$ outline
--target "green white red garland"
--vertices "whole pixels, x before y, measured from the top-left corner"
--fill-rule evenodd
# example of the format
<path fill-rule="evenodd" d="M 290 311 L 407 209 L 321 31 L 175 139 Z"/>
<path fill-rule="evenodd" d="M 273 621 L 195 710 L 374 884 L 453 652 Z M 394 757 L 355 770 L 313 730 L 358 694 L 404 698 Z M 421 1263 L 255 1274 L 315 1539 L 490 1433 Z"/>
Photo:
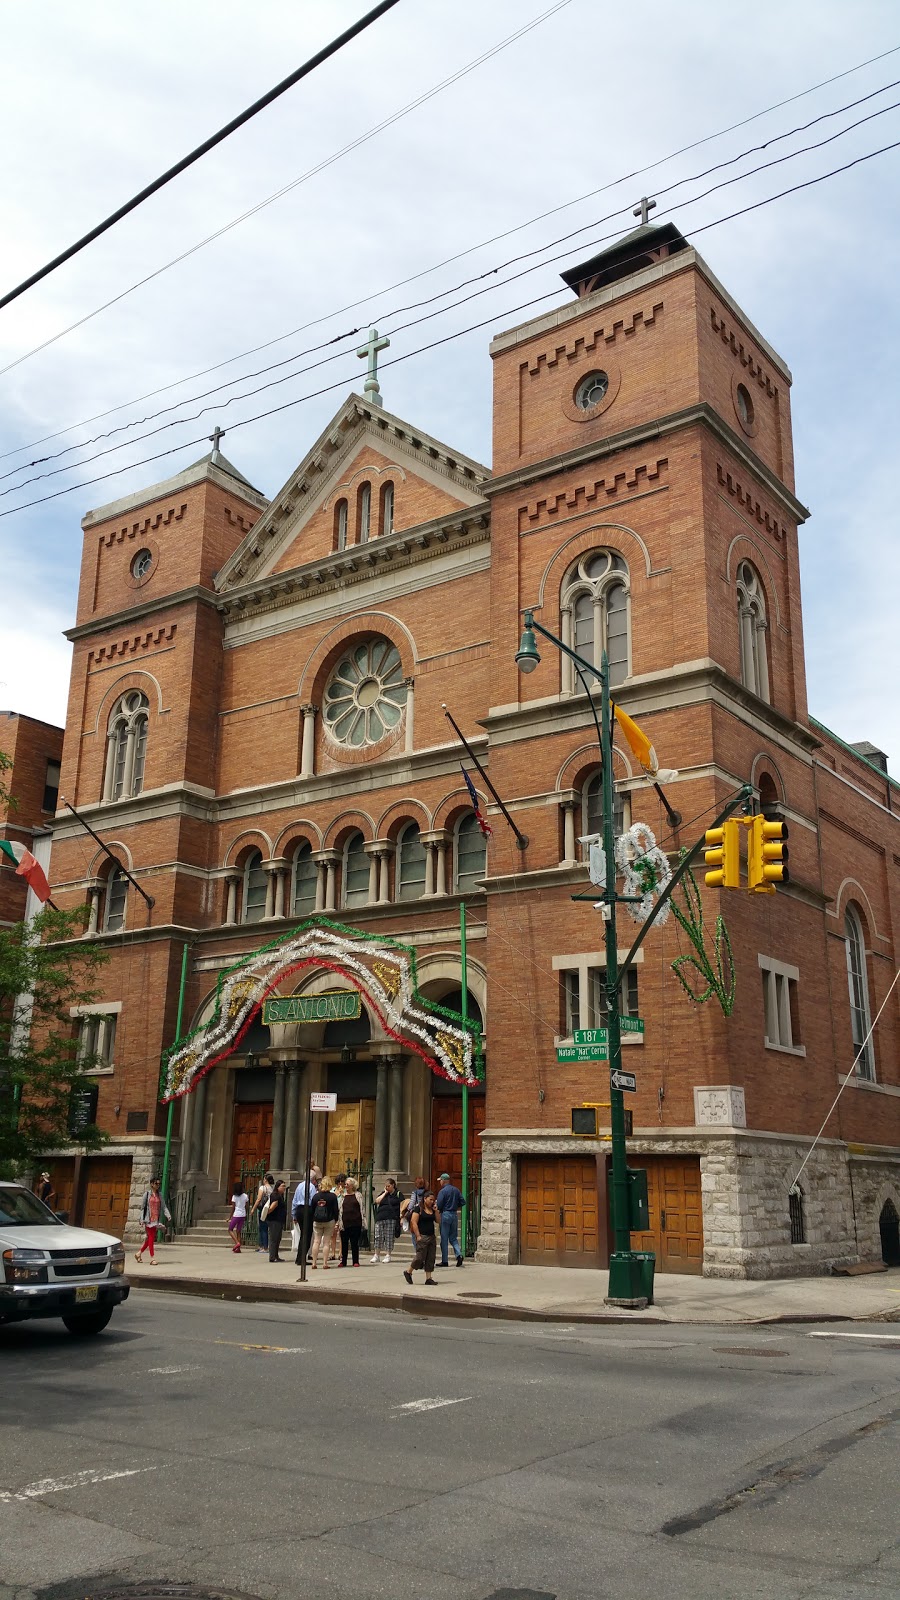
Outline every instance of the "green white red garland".
<path fill-rule="evenodd" d="M 617 839 L 615 848 L 616 862 L 624 878 L 624 895 L 639 897 L 636 902 L 628 903 L 628 910 L 634 920 L 640 923 L 645 922 L 652 913 L 656 897 L 662 894 L 670 882 L 672 874 L 666 854 L 657 845 L 655 835 L 647 824 L 638 821 Z M 661 926 L 669 919 L 669 903 L 661 907 L 655 920 Z"/>

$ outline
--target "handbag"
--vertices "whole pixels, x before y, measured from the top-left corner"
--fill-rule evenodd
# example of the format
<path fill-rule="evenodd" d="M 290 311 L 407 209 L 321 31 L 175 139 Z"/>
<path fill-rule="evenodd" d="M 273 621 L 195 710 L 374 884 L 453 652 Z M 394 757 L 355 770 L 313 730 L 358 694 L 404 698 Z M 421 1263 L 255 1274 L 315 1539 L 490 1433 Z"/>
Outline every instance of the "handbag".
<path fill-rule="evenodd" d="M 361 1231 L 360 1240 L 360 1248 L 367 1251 L 370 1247 L 370 1236 L 368 1228 L 364 1223 Z"/>
<path fill-rule="evenodd" d="M 265 1222 L 272 1208 L 272 1202 L 271 1199 L 265 1202 L 260 1211 L 260 1221 Z"/>

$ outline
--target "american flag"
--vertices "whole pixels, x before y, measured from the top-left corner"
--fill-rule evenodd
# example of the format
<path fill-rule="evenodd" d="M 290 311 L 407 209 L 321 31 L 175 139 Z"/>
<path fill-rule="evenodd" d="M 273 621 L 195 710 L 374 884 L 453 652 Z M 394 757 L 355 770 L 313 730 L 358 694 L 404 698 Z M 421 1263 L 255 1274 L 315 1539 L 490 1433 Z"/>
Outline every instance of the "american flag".
<path fill-rule="evenodd" d="M 476 790 L 468 773 L 465 768 L 461 767 L 462 774 L 469 792 L 475 817 L 484 836 L 489 838 L 492 834 L 492 829 L 485 819 L 480 809 Z"/>

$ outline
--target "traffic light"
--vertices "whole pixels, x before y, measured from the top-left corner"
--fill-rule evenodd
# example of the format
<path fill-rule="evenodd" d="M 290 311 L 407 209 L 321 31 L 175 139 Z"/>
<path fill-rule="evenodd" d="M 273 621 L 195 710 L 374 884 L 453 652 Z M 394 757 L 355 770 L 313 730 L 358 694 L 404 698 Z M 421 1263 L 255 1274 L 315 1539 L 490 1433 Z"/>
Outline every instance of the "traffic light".
<path fill-rule="evenodd" d="M 719 826 L 707 830 L 705 834 L 705 848 L 704 855 L 706 867 L 705 881 L 707 886 L 719 888 L 740 888 L 740 864 L 739 825 L 738 820 L 732 819 Z"/>
<path fill-rule="evenodd" d="M 748 846 L 748 889 L 757 892 L 774 893 L 776 883 L 785 883 L 789 882 L 788 859 L 788 850 L 784 842 L 788 837 L 788 828 L 782 820 L 762 815 L 756 815 L 751 818 Z"/>

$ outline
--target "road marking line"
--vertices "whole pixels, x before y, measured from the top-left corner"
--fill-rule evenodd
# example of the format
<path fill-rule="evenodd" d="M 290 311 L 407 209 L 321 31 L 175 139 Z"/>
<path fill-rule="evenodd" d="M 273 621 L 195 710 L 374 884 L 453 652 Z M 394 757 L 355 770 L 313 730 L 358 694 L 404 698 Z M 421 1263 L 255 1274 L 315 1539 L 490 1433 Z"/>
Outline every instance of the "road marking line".
<path fill-rule="evenodd" d="M 832 1339 L 872 1339 L 889 1340 L 900 1344 L 900 1330 L 896 1333 L 831 1332 L 827 1331 L 817 1331 L 808 1333 L 809 1337 Z"/>
<path fill-rule="evenodd" d="M 150 1375 L 172 1375 L 201 1370 L 200 1364 L 190 1364 L 182 1366 L 173 1366 L 155 1367 L 147 1370 Z"/>
<path fill-rule="evenodd" d="M 221 1339 L 215 1339 L 214 1344 L 231 1346 L 246 1351 L 262 1351 L 270 1353 L 289 1354 L 304 1354 L 311 1353 L 310 1347 L 281 1347 L 259 1343 L 250 1343 L 242 1341 L 232 1341 Z"/>
<path fill-rule="evenodd" d="M 115 1471 L 105 1471 L 90 1469 L 78 1472 L 62 1478 L 41 1480 L 31 1484 L 19 1491 L 8 1491 L 0 1490 L 0 1502 L 26 1501 L 52 1493 L 70 1490 L 83 1486 L 125 1478 L 156 1470 L 154 1466 L 137 1469 L 130 1469 Z"/>
<path fill-rule="evenodd" d="M 460 1397 L 451 1399 L 438 1397 L 432 1398 L 424 1398 L 393 1407 L 393 1410 L 403 1412 L 407 1414 L 425 1412 L 466 1402 L 474 1397 Z"/>

